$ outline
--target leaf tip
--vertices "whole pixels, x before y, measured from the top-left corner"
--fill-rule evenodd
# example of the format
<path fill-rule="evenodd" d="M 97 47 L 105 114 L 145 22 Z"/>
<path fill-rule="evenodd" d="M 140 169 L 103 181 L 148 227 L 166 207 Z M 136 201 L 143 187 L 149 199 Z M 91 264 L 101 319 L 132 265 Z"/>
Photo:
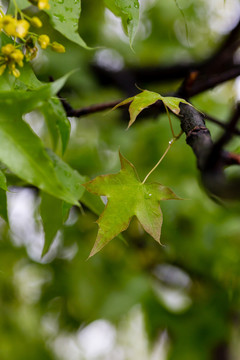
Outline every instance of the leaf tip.
<path fill-rule="evenodd" d="M 48 253 L 50 246 L 49 246 L 45 243 L 43 247 L 41 255 L 41 259 L 43 259 L 46 254 Z"/>

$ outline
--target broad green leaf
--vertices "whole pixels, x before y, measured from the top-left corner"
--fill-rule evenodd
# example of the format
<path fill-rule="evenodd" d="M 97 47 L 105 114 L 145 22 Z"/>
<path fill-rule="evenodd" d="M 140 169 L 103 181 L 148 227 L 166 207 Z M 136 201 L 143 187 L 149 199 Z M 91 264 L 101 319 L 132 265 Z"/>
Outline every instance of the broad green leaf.
<path fill-rule="evenodd" d="M 44 84 L 36 88 L 37 84 L 37 80 L 28 79 L 29 85 L 34 86 L 34 89 L 28 91 L 21 89 L 19 90 L 15 88 L 15 83 L 11 84 L 11 89 L 0 91 L 0 107 L 1 111 L 7 113 L 9 117 L 14 116 L 15 118 L 17 113 L 19 117 L 23 114 L 31 111 L 43 105 L 45 101 L 49 99 L 57 93 L 62 87 L 65 83 L 68 78 L 72 73 L 72 71 L 64 76 L 57 80 L 51 83 Z M 19 83 L 17 81 L 17 88 Z"/>
<path fill-rule="evenodd" d="M 181 102 L 187 104 L 191 106 L 188 102 L 183 99 L 174 97 L 164 97 L 158 93 L 152 92 L 147 90 L 143 90 L 143 91 L 135 96 L 129 98 L 116 105 L 112 110 L 113 110 L 121 106 L 131 103 L 129 107 L 130 119 L 128 126 L 128 128 L 135 122 L 136 118 L 142 110 L 153 104 L 159 100 L 161 100 L 167 108 L 168 107 L 174 114 L 178 115 L 180 111 L 179 105 Z"/>
<path fill-rule="evenodd" d="M 45 10 L 50 17 L 53 27 L 57 30 L 68 39 L 85 48 L 89 48 L 80 36 L 78 32 L 78 25 L 79 19 L 81 12 L 81 0 L 50 0 L 49 2 L 50 6 L 50 10 Z"/>
<path fill-rule="evenodd" d="M 6 178 L 3 172 L 0 169 L 0 215 L 7 223 L 8 221 L 7 204 L 7 200 L 6 191 L 8 191 L 7 185 Z"/>
<path fill-rule="evenodd" d="M 4 74 L 0 76 L 0 92 L 5 91 L 11 91 L 13 86 L 13 84 L 15 80 L 11 77 L 10 77 L 8 73 L 5 72 Z"/>
<path fill-rule="evenodd" d="M 8 118 L 8 114 L 6 114 L 1 111 L 0 116 L 0 160 L 14 173 L 20 178 L 34 185 L 52 195 L 72 204 L 78 205 L 78 198 L 75 192 L 71 191 L 70 186 L 66 186 L 62 178 L 59 177 L 57 172 L 52 161 L 45 150 L 41 141 L 28 125 L 23 120 L 17 119 L 17 121 Z"/>
<path fill-rule="evenodd" d="M 134 166 L 120 154 L 121 168 L 119 173 L 115 174 L 100 176 L 89 182 L 83 185 L 88 191 L 97 195 L 103 195 L 107 196 L 108 200 L 107 206 L 98 220 L 99 229 L 96 241 L 90 255 L 91 256 L 99 251 L 111 240 L 127 228 L 130 222 L 131 218 L 135 215 L 147 233 L 149 233 L 156 241 L 160 243 L 160 239 L 162 222 L 162 215 L 159 203 L 160 200 L 179 199 L 172 190 L 158 183 L 144 184 L 140 181 Z"/>
<path fill-rule="evenodd" d="M 57 233 L 61 228 L 64 223 L 67 219 L 70 209 L 73 206 L 46 193 L 42 192 L 41 197 L 40 213 L 41 215 L 45 237 L 44 245 L 42 255 L 43 256 L 47 253 Z M 104 205 L 100 198 L 93 195 L 92 193 L 86 192 L 84 187 L 80 190 L 85 192 L 81 196 L 81 203 L 82 203 L 97 215 L 100 215 L 104 209 Z M 86 180 L 86 178 L 81 178 L 81 181 Z M 80 179 L 77 177 L 78 183 Z"/>
<path fill-rule="evenodd" d="M 97 197 L 90 193 L 85 191 L 81 199 L 81 203 L 91 210 L 91 211 L 97 215 L 99 215 L 103 212 L 104 208 L 104 204 L 100 197 Z"/>
<path fill-rule="evenodd" d="M 63 224 L 71 207 L 71 205 L 59 199 L 57 199 L 47 194 L 42 193 L 42 199 L 40 209 L 45 235 L 45 241 L 42 256 L 46 254 L 55 237 L 57 232 Z M 73 169 L 50 150 L 48 150 L 48 154 L 52 161 L 55 172 L 62 185 L 77 199 L 82 201 L 83 195 L 85 192 L 85 188 L 81 185 L 86 181 L 86 177 L 81 176 L 77 171 Z M 90 199 L 87 204 L 91 209 L 95 203 Z M 94 202 L 97 204 L 99 203 L 96 201 Z"/>
<path fill-rule="evenodd" d="M 20 77 L 17 79 L 6 71 L 0 78 L 0 109 L 5 111 L 10 116 L 15 116 L 17 112 L 19 116 L 43 105 L 45 101 L 49 99 L 56 94 L 62 88 L 69 76 L 71 76 L 76 70 L 71 71 L 56 81 L 49 83 L 43 83 L 37 79 L 32 69 L 30 64 L 24 64 L 24 66 L 21 70 Z M 1 31 L 0 36 L 1 46 L 7 43 L 12 43 L 14 42 Z M 66 142 L 65 137 L 64 140 Z"/>
<path fill-rule="evenodd" d="M 105 0 L 106 5 L 116 16 L 121 17 L 123 26 L 127 31 L 131 48 L 135 36 L 136 34 L 139 22 L 139 1 L 137 0 Z"/>
<path fill-rule="evenodd" d="M 58 179 L 63 186 L 73 195 L 75 199 L 80 200 L 85 190 L 85 189 L 82 185 L 87 179 L 83 176 L 78 173 L 78 171 L 73 169 L 66 163 L 61 159 L 54 153 L 51 150 L 47 149 L 48 156 L 49 156 L 51 160 L 56 174 Z M 67 202 L 72 204 L 72 202 L 67 200 L 68 199 L 62 199 Z"/>
<path fill-rule="evenodd" d="M 6 178 L 4 174 L 0 169 L 0 188 L 6 191 L 8 190 L 7 185 L 7 183 Z"/>
<path fill-rule="evenodd" d="M 62 212 L 63 220 L 63 224 L 66 220 L 67 221 L 69 214 L 70 210 L 72 206 L 71 204 L 64 202 L 63 201 L 62 208 Z"/>
<path fill-rule="evenodd" d="M 52 95 L 54 95 L 58 93 L 64 85 L 65 83 L 71 75 L 75 73 L 79 69 L 74 69 L 55 81 L 47 84 L 49 86 L 50 86 L 51 91 Z"/>
<path fill-rule="evenodd" d="M 19 78 L 15 80 L 14 87 L 15 89 L 19 89 L 20 90 L 21 88 L 25 90 L 26 88 L 29 90 L 34 90 L 39 88 L 45 85 L 43 82 L 39 81 L 34 72 L 30 64 L 31 63 L 25 63 L 23 68 L 21 69 L 20 76 Z"/>
<path fill-rule="evenodd" d="M 45 240 L 42 255 L 43 257 L 47 253 L 56 235 L 58 230 L 60 229 L 63 224 L 64 220 L 63 205 L 63 201 L 43 192 L 42 191 L 41 196 L 40 213 L 41 215 L 43 227 L 45 235 Z"/>
<path fill-rule="evenodd" d="M 31 111 L 43 105 L 43 103 L 53 95 L 51 91 L 51 87 L 49 85 L 45 85 L 40 88 L 36 90 L 32 91 L 28 91 L 22 90 L 18 91 L 13 89 L 9 91 L 0 91 L 0 106 L 1 110 L 8 114 L 9 117 L 13 117 L 14 115 L 19 117 L 23 114 Z"/>
<path fill-rule="evenodd" d="M 11 6 L 9 10 L 13 12 L 14 10 L 14 5 L 15 1 L 16 1 L 16 3 L 19 9 L 21 9 L 21 10 L 26 8 L 32 5 L 31 4 L 28 0 L 15 0 L 14 1 L 10 1 Z"/>
<path fill-rule="evenodd" d="M 52 138 L 54 148 L 56 148 L 58 140 L 60 134 L 62 145 L 62 154 L 64 154 L 69 140 L 71 127 L 70 123 L 66 115 L 66 113 L 59 99 L 51 99 L 47 101 L 41 109 L 42 113 L 44 114 L 47 125 Z"/>
<path fill-rule="evenodd" d="M 40 109 L 40 111 L 44 116 L 50 136 L 52 142 L 53 150 L 55 151 L 57 147 L 59 138 L 59 130 L 56 123 L 56 116 L 53 115 L 53 111 L 51 105 L 49 105 L 49 101 L 45 103 L 44 104 Z"/>
<path fill-rule="evenodd" d="M 6 191 L 1 188 L 0 191 L 0 215 L 8 224 L 8 219 L 7 204 L 7 200 Z"/>

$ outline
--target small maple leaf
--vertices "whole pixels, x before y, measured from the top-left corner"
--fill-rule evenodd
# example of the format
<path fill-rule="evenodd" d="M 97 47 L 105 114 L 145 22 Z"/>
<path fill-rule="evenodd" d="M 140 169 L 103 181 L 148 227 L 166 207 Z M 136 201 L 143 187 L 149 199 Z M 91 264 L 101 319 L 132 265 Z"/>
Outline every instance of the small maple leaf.
<path fill-rule="evenodd" d="M 180 103 L 184 103 L 193 106 L 185 100 L 181 98 L 173 97 L 165 97 L 161 95 L 158 93 L 146 90 L 143 90 L 142 92 L 132 97 L 126 99 L 115 106 L 112 110 L 114 110 L 119 107 L 127 104 L 130 103 L 129 109 L 130 119 L 128 126 L 128 128 L 134 123 L 137 117 L 142 111 L 144 109 L 160 100 L 162 101 L 164 105 L 177 115 L 179 115 L 180 111 L 180 106 L 179 108 Z"/>
<path fill-rule="evenodd" d="M 131 218 L 135 215 L 146 232 L 150 234 L 156 241 L 160 243 L 160 239 L 162 222 L 162 214 L 159 201 L 164 200 L 175 199 L 180 200 L 180 198 L 169 188 L 157 183 L 146 184 L 141 182 L 134 166 L 125 158 L 119 153 L 121 168 L 120 172 L 116 174 L 104 175 L 99 176 L 83 185 L 90 192 L 97 195 L 104 195 L 109 199 L 103 212 L 97 221 L 99 228 L 96 241 L 90 255 L 90 257 L 97 253 L 110 241 L 120 233 L 128 228 Z"/>

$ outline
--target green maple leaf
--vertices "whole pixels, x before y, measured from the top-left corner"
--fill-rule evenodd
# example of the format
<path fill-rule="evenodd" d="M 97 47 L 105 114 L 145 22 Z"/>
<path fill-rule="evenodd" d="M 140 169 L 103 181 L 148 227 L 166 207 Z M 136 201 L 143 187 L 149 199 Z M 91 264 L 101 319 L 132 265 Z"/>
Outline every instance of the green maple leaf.
<path fill-rule="evenodd" d="M 108 199 L 107 205 L 98 220 L 99 229 L 96 241 L 90 255 L 90 257 L 99 251 L 110 241 L 120 233 L 128 228 L 131 218 L 135 215 L 146 232 L 150 234 L 156 241 L 160 243 L 160 239 L 162 222 L 162 213 L 159 203 L 161 200 L 180 199 L 171 189 L 155 182 L 155 183 L 146 184 L 141 182 L 134 166 L 119 153 L 121 165 L 120 173 L 100 176 L 82 185 L 90 192 L 97 195 L 105 195 Z"/>
<path fill-rule="evenodd" d="M 161 95 L 158 93 L 146 90 L 143 90 L 142 92 L 132 97 L 126 99 L 115 106 L 112 110 L 114 110 L 119 107 L 127 104 L 130 103 L 129 109 L 130 119 L 128 126 L 128 128 L 134 123 L 137 117 L 144 109 L 160 100 L 162 101 L 164 105 L 177 115 L 179 115 L 180 111 L 180 106 L 179 108 L 180 103 L 184 103 L 193 106 L 185 100 L 181 98 L 173 97 L 165 97 Z"/>

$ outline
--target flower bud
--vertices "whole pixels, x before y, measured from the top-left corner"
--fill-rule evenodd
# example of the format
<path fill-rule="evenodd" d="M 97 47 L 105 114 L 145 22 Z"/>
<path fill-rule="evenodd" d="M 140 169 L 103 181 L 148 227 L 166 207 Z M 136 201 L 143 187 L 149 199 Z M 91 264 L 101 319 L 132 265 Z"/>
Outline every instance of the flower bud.
<path fill-rule="evenodd" d="M 17 79 L 20 75 L 20 71 L 18 69 L 14 69 L 13 71 L 12 69 L 12 73 Z"/>
<path fill-rule="evenodd" d="M 15 52 L 15 48 L 13 44 L 8 44 L 4 46 L 3 46 L 1 50 L 2 54 L 5 55 L 10 55 L 14 50 Z"/>
<path fill-rule="evenodd" d="M 12 36 L 17 36 L 16 34 L 17 20 L 11 16 L 9 15 L 5 15 L 1 20 L 1 25 L 2 29 L 6 32 L 7 35 Z"/>
<path fill-rule="evenodd" d="M 19 49 L 16 49 L 10 54 L 10 58 L 16 63 L 20 66 L 23 67 L 23 61 L 22 61 L 24 57 L 24 55 Z"/>
<path fill-rule="evenodd" d="M 47 11 L 50 7 L 49 2 L 48 4 L 48 0 L 38 0 L 38 4 L 37 5 L 40 10 L 47 9 Z"/>
<path fill-rule="evenodd" d="M 65 51 L 65 47 L 61 44 L 57 42 L 53 42 L 51 46 L 53 51 L 60 53 L 64 53 Z"/>
<path fill-rule="evenodd" d="M 38 38 L 38 42 L 42 49 L 46 49 L 50 42 L 50 39 L 48 35 L 40 35 Z"/>
<path fill-rule="evenodd" d="M 19 20 L 17 21 L 16 30 L 14 35 L 18 37 L 23 38 L 27 35 L 28 31 L 28 30 L 30 26 L 29 22 L 23 19 L 24 20 Z"/>
<path fill-rule="evenodd" d="M 42 23 L 40 19 L 39 18 L 34 16 L 34 17 L 31 18 L 31 25 L 38 28 L 42 27 Z"/>

